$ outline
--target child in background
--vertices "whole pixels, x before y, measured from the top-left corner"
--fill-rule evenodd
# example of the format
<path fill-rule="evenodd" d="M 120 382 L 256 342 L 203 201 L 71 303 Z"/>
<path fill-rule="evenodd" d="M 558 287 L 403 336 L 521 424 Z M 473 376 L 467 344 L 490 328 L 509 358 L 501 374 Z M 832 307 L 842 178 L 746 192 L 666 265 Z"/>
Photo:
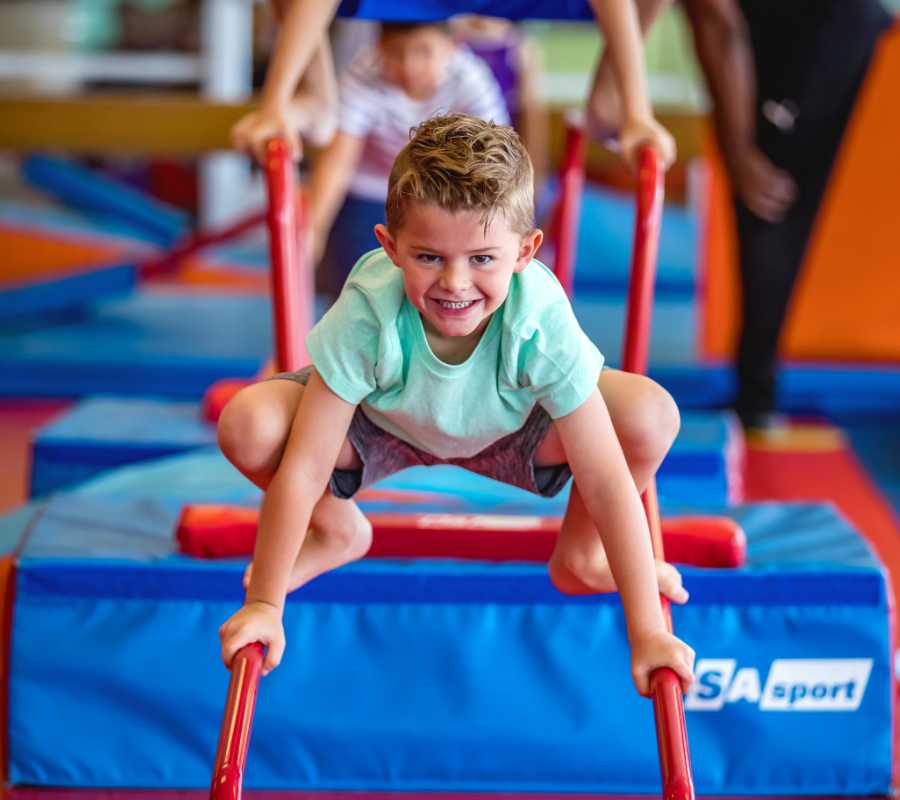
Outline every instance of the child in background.
<path fill-rule="evenodd" d="M 361 257 L 338 300 L 306 338 L 313 366 L 244 388 L 225 409 L 219 421 L 219 443 L 232 464 L 265 491 L 252 567 L 248 569 L 246 602 L 220 629 L 225 664 L 246 644 L 258 641 L 267 646 L 264 673 L 278 666 L 286 646 L 282 618 L 286 594 L 320 574 L 364 555 L 371 542 L 371 527 L 351 498 L 358 489 L 410 465 L 450 463 L 545 496 L 556 495 L 574 475 L 569 502 L 548 568 L 553 583 L 565 593 L 620 592 L 632 651 L 632 674 L 639 693 L 648 694 L 650 673 L 658 667 L 672 667 L 686 688 L 692 680 L 693 651 L 665 629 L 658 596 L 660 589 L 677 603 L 688 599 L 677 570 L 653 559 L 647 525 L 639 495 L 662 460 L 678 429 L 678 408 L 663 389 L 645 377 L 602 368 L 603 357 L 579 328 L 567 297 L 550 271 L 534 258 L 543 234 L 534 227 L 532 172 L 528 155 L 513 129 L 460 114 L 424 122 L 392 166 L 386 210 L 387 224 L 375 228 L 382 247 Z"/>
<path fill-rule="evenodd" d="M 361 254 L 375 245 L 371 232 L 376 224 L 384 222 L 384 204 L 387 194 L 388 176 L 394 159 L 409 139 L 409 129 L 436 113 L 462 112 L 505 124 L 509 118 L 497 84 L 487 66 L 465 49 L 457 47 L 446 24 L 439 22 L 422 23 L 392 23 L 382 25 L 377 45 L 360 52 L 339 81 L 340 108 L 337 134 L 316 159 L 308 187 L 309 226 L 315 261 L 323 254 L 317 274 L 317 289 L 332 299 L 337 297 L 351 268 Z"/>
<path fill-rule="evenodd" d="M 634 164 L 639 146 L 645 142 L 654 147 L 667 167 L 675 158 L 674 139 L 653 119 L 642 56 L 642 25 L 645 29 L 666 0 L 590 0 L 598 26 L 606 42 L 604 80 L 595 82 L 588 108 L 589 119 L 603 114 L 601 94 L 607 89 L 606 78 L 615 90 L 615 128 L 621 153 L 628 163 Z M 260 106 L 251 124 L 245 124 L 236 146 L 259 155 L 266 140 L 275 134 L 286 138 L 299 158 L 298 132 L 289 125 L 285 110 L 296 83 L 309 64 L 316 46 L 338 6 L 338 0 L 293 0 L 289 6 L 268 73 Z"/>

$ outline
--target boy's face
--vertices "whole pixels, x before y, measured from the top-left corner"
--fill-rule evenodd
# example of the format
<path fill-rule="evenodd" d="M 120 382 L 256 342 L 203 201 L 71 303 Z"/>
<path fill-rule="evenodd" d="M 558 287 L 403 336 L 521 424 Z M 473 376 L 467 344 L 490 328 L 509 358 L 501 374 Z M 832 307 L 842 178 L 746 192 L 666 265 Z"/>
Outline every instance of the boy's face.
<path fill-rule="evenodd" d="M 399 87 L 413 100 L 424 100 L 434 94 L 444 75 L 447 64 L 456 46 L 450 36 L 440 28 L 424 26 L 407 31 L 390 33 L 382 36 L 379 45 L 382 73 L 385 80 Z"/>
<path fill-rule="evenodd" d="M 505 301 L 513 273 L 522 271 L 533 258 L 542 240 L 542 232 L 536 229 L 523 236 L 511 230 L 502 214 L 498 214 L 485 232 L 481 211 L 451 212 L 432 204 L 414 203 L 407 211 L 403 227 L 393 235 L 382 225 L 376 226 L 376 235 L 391 259 L 403 272 L 405 294 L 421 315 L 426 333 L 432 343 L 452 337 L 480 337 L 494 311 Z"/>

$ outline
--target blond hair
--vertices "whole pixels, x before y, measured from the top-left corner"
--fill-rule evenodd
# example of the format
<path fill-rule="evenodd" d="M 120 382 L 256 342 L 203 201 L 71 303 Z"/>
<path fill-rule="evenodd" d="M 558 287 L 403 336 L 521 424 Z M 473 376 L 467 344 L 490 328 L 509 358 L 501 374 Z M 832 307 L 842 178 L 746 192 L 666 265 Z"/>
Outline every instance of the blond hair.
<path fill-rule="evenodd" d="M 411 139 L 395 159 L 389 178 L 386 217 L 389 229 L 395 233 L 401 228 L 411 202 L 431 203 L 449 211 L 473 210 L 482 211 L 482 221 L 486 230 L 497 213 L 503 214 L 511 230 L 522 236 L 534 228 L 533 171 L 531 160 L 513 128 L 459 113 L 430 118 L 411 131 Z"/>

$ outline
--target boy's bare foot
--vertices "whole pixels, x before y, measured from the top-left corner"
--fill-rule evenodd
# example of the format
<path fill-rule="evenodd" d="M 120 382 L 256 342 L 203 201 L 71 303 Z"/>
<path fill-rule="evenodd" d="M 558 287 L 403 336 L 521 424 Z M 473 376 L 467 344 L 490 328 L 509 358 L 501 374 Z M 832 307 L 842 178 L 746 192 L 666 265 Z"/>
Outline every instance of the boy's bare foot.
<path fill-rule="evenodd" d="M 617 588 L 607 561 L 603 553 L 591 563 L 590 559 L 556 551 L 548 563 L 548 570 L 551 580 L 559 591 L 565 594 L 595 594 L 615 592 Z M 657 560 L 655 564 L 660 592 L 674 603 L 683 604 L 688 600 L 688 594 L 682 584 L 681 574 L 674 566 L 666 562 Z"/>
<path fill-rule="evenodd" d="M 368 552 L 372 542 L 372 525 L 354 503 L 330 498 L 331 502 L 341 506 L 332 506 L 327 510 L 337 512 L 326 514 L 318 507 L 314 519 L 315 527 L 310 528 L 291 571 L 287 592 L 293 591 L 321 574 L 361 558 Z M 249 585 L 253 566 L 251 562 L 246 568 L 242 583 L 246 589 Z"/>

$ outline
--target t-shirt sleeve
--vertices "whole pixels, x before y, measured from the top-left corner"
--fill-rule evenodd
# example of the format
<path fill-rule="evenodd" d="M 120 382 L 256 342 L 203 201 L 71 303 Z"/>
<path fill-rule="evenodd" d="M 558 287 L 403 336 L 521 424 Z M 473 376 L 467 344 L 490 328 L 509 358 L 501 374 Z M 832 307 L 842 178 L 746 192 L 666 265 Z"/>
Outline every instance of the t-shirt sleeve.
<path fill-rule="evenodd" d="M 483 60 L 474 54 L 468 54 L 467 67 L 459 73 L 461 83 L 459 87 L 460 111 L 498 124 L 510 125 L 509 113 L 499 85 L 491 70 Z"/>
<path fill-rule="evenodd" d="M 581 329 L 568 302 L 558 302 L 542 310 L 538 318 L 521 331 L 518 342 L 518 385 L 531 390 L 535 399 L 554 420 L 571 413 L 584 403 L 596 387 L 604 360 L 603 356 Z"/>
<path fill-rule="evenodd" d="M 363 59 L 356 59 L 341 77 L 339 84 L 339 129 L 343 132 L 360 138 L 365 137 L 374 126 L 380 105 L 376 86 L 366 66 L 367 62 Z"/>
<path fill-rule="evenodd" d="M 346 402 L 357 405 L 376 389 L 375 374 L 381 327 L 365 293 L 352 285 L 347 285 L 333 305 L 307 335 L 306 344 L 314 367 L 329 388 Z"/>

